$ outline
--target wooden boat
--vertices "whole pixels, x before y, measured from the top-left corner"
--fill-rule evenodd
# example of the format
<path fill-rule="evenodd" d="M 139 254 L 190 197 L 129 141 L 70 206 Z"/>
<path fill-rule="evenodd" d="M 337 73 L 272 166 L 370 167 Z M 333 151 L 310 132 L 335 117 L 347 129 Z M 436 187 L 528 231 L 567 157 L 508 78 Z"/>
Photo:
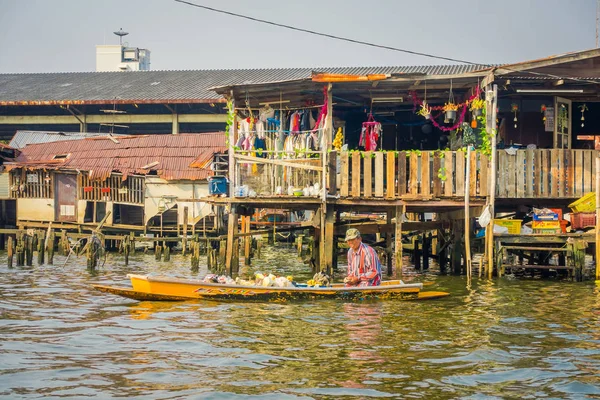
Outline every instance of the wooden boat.
<path fill-rule="evenodd" d="M 354 299 L 376 298 L 383 299 L 416 300 L 430 299 L 448 296 L 448 292 L 421 291 L 423 284 L 419 283 L 406 284 L 399 281 L 383 281 L 381 286 L 361 287 L 346 287 L 342 284 L 336 284 L 325 287 L 288 287 L 284 288 L 276 287 L 248 286 L 208 283 L 192 279 L 181 279 L 158 276 L 151 276 L 128 274 L 132 284 L 132 288 L 123 288 L 100 285 L 93 285 L 97 290 L 137 300 L 174 301 L 183 301 L 197 299 L 239 300 L 282 301 L 294 299 L 310 299 L 323 298 Z"/>

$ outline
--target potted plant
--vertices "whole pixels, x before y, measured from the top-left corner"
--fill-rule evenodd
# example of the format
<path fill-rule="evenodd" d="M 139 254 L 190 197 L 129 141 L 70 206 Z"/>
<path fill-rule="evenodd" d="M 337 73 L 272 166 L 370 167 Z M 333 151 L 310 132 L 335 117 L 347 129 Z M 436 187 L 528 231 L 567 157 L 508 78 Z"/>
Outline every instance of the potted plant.
<path fill-rule="evenodd" d="M 417 111 L 417 115 L 421 115 L 422 116 L 426 119 L 430 119 L 431 115 L 431 109 L 426 102 L 423 102 L 420 107 L 421 108 Z"/>
<path fill-rule="evenodd" d="M 451 103 L 447 103 L 443 106 L 443 110 L 445 113 L 447 121 L 448 120 L 454 120 L 456 119 L 457 111 L 459 106 L 456 104 L 449 102 Z"/>
<path fill-rule="evenodd" d="M 477 117 L 481 115 L 482 114 L 482 110 L 485 106 L 485 100 L 484 100 L 480 98 L 476 98 L 471 102 L 470 106 L 470 110 L 473 116 L 473 117 Z"/>

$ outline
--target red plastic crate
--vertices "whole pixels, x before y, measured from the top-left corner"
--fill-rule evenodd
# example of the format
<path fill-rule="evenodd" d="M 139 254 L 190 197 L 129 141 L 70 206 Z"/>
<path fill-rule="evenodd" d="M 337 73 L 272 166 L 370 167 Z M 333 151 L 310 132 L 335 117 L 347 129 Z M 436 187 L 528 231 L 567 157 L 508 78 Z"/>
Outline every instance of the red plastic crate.
<path fill-rule="evenodd" d="M 571 213 L 571 227 L 574 229 L 583 229 L 589 227 L 594 227 L 596 224 L 596 214 L 594 213 L 584 212 L 586 213 Z"/>

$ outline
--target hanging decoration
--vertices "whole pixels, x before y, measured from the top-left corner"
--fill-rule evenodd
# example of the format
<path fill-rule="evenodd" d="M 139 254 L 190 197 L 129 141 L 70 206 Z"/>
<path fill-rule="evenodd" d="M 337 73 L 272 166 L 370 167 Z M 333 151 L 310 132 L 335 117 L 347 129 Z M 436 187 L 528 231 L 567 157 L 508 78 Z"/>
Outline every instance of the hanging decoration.
<path fill-rule="evenodd" d="M 377 141 L 379 137 L 382 130 L 380 122 L 375 121 L 373 115 L 369 114 L 367 122 L 363 122 L 360 136 L 359 141 L 359 146 L 363 146 L 366 151 L 375 151 L 377 148 Z"/>
<path fill-rule="evenodd" d="M 511 112 L 515 113 L 514 114 L 514 120 L 513 118 L 514 124 L 514 128 L 517 128 L 517 120 L 518 122 L 517 113 L 519 112 L 519 108 L 517 103 L 512 103 L 511 106 Z"/>
<path fill-rule="evenodd" d="M 444 126 L 437 122 L 437 120 L 441 115 L 441 113 L 434 114 L 430 114 L 430 120 L 434 126 L 444 132 L 448 132 L 453 131 L 459 128 L 464 120 L 468 106 L 481 95 L 481 89 L 477 86 L 476 92 L 468 99 L 464 103 L 456 104 L 456 111 L 460 110 L 458 117 L 453 125 L 449 127 Z M 409 94 L 413 101 L 413 112 L 417 112 L 417 107 L 422 107 L 424 103 L 415 91 L 410 91 Z M 445 106 L 432 106 L 426 105 L 430 113 L 434 111 L 440 111 L 445 112 Z"/>
<path fill-rule="evenodd" d="M 542 122 L 545 123 L 546 121 L 546 116 L 547 106 L 544 104 L 542 104 L 540 110 L 540 111 L 542 114 Z"/>
<path fill-rule="evenodd" d="M 338 127 L 338 129 L 335 137 L 332 144 L 335 149 L 335 150 L 340 151 L 342 147 L 343 143 L 343 136 L 342 127 Z"/>
<path fill-rule="evenodd" d="M 586 126 L 584 124 L 585 119 L 584 114 L 588 109 L 588 108 L 585 102 L 584 104 L 580 105 L 579 107 L 581 111 L 581 127 L 582 127 Z"/>
<path fill-rule="evenodd" d="M 443 109 L 445 113 L 445 118 L 444 122 L 447 123 L 456 120 L 456 116 L 458 109 L 458 105 L 454 103 L 454 99 L 452 87 L 452 80 L 450 80 L 449 100 L 448 101 L 443 107 Z"/>
<path fill-rule="evenodd" d="M 425 81 L 425 90 L 424 99 L 420 107 L 419 111 L 417 111 L 417 115 L 422 115 L 425 119 L 429 120 L 431 117 L 431 107 L 428 106 L 427 101 L 427 81 Z"/>

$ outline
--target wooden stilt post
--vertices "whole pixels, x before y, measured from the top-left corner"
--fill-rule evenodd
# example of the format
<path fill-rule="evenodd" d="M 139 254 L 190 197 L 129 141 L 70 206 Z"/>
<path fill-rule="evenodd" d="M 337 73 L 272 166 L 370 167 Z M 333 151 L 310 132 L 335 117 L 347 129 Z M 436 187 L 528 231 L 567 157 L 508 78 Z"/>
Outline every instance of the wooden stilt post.
<path fill-rule="evenodd" d="M 333 272 L 334 247 L 335 233 L 335 212 L 331 204 L 329 208 L 328 206 L 326 212 L 324 238 L 321 239 L 324 241 L 324 270 L 327 275 L 332 276 Z"/>
<path fill-rule="evenodd" d="M 403 258 L 402 235 L 402 226 L 404 214 L 406 210 L 406 205 L 396 206 L 396 214 L 395 237 L 395 257 L 396 273 L 396 277 L 401 279 L 403 274 Z"/>
<path fill-rule="evenodd" d="M 33 237 L 27 234 L 25 236 L 25 263 L 28 267 L 33 265 L 33 247 L 34 249 L 33 242 Z"/>
<path fill-rule="evenodd" d="M 465 263 L 467 278 L 467 284 L 470 285 L 472 274 L 471 256 L 470 235 L 470 179 L 471 161 L 470 163 L 471 155 L 471 145 L 467 145 L 466 169 L 465 176 L 464 215 L 464 228 L 465 234 L 464 238 L 465 250 Z"/>
<path fill-rule="evenodd" d="M 486 248 L 485 252 L 487 257 L 487 277 L 491 280 L 494 266 L 494 244 L 493 231 L 495 211 L 495 200 L 497 175 L 496 170 L 497 166 L 496 133 L 497 94 L 497 85 L 493 84 L 493 91 L 489 86 L 486 90 L 486 128 L 487 134 L 491 141 L 491 159 L 489 185 L 488 205 L 491 216 L 490 222 L 486 228 Z"/>
<path fill-rule="evenodd" d="M 163 240 L 163 252 L 164 254 L 163 261 L 170 261 L 170 248 Z"/>
<path fill-rule="evenodd" d="M 155 244 L 155 258 L 158 262 L 159 261 L 161 260 L 162 252 L 162 248 L 159 241 L 156 241 Z"/>
<path fill-rule="evenodd" d="M 600 280 L 600 157 L 595 158 L 596 176 L 595 175 L 596 182 L 595 190 L 596 196 L 596 214 L 595 237 L 595 276 L 596 281 Z"/>
<path fill-rule="evenodd" d="M 422 238 L 422 251 L 423 263 L 423 267 L 424 271 L 429 269 L 430 247 L 431 241 L 429 237 L 430 237 L 430 233 L 428 232 L 424 232 Z"/>
<path fill-rule="evenodd" d="M 14 253 L 13 244 L 14 246 L 13 238 L 14 237 L 10 236 L 8 238 L 7 249 L 8 262 L 7 260 L 8 269 L 13 267 L 13 257 Z"/>
<path fill-rule="evenodd" d="M 251 260 L 250 258 L 252 238 L 250 235 L 244 237 L 244 265 L 248 266 L 251 265 Z M 250 218 L 250 216 L 247 216 L 242 219 L 246 221 L 245 222 L 243 232 L 246 233 L 250 233 L 251 229 Z"/>
<path fill-rule="evenodd" d="M 129 262 L 129 258 L 131 245 L 131 238 L 129 235 L 125 235 L 123 239 L 123 248 L 125 259 L 125 265 L 127 266 Z"/>
<path fill-rule="evenodd" d="M 183 216 L 183 228 L 182 249 L 182 253 L 185 257 L 186 254 L 187 248 L 187 237 L 188 217 L 188 207 L 184 205 Z"/>
<path fill-rule="evenodd" d="M 386 244 L 387 264 L 387 277 L 391 277 L 393 273 L 393 266 L 394 260 L 392 248 L 392 231 L 390 230 L 385 233 L 386 240 Z M 394 212 L 388 209 L 387 213 L 387 218 L 386 223 L 391 226 Z"/>
<path fill-rule="evenodd" d="M 52 265 L 53 263 L 54 250 L 55 240 L 56 235 L 54 230 L 52 229 L 51 228 L 49 235 L 48 234 L 49 237 L 47 241 L 46 248 L 48 259 L 48 264 Z"/>
<path fill-rule="evenodd" d="M 228 219 L 227 245 L 226 251 L 225 266 L 228 273 L 231 276 L 233 272 L 233 258 L 238 256 L 234 252 L 234 242 L 237 239 L 233 236 L 237 233 L 238 227 L 238 221 L 236 211 L 236 206 L 231 203 L 231 208 Z"/>
<path fill-rule="evenodd" d="M 44 235 L 42 230 L 42 232 L 38 232 L 36 233 L 37 243 L 37 259 L 38 265 L 44 265 L 46 238 L 42 235 Z"/>

